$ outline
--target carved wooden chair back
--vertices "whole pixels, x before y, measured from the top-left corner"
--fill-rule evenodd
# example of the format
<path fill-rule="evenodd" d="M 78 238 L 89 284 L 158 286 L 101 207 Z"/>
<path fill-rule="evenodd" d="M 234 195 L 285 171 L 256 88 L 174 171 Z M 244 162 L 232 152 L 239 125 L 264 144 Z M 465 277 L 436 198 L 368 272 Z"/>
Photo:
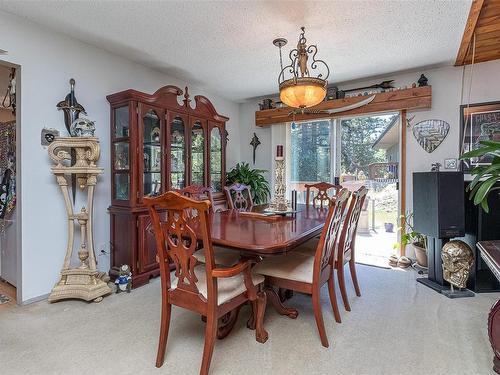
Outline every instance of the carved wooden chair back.
<path fill-rule="evenodd" d="M 339 242 L 338 251 L 336 258 L 340 266 L 343 266 L 344 254 L 350 250 L 351 252 L 351 257 L 353 257 L 354 243 L 361 211 L 365 201 L 368 190 L 364 185 L 352 194 L 344 220 L 342 231 Z"/>
<path fill-rule="evenodd" d="M 214 259 L 211 238 L 209 213 L 210 205 L 208 201 L 200 201 L 184 196 L 177 192 L 170 191 L 160 196 L 152 198 L 144 198 L 144 202 L 148 206 L 155 235 L 159 261 L 161 281 L 163 293 L 170 293 L 172 298 L 176 295 L 184 300 L 189 299 L 201 303 L 206 300 L 201 294 L 196 285 L 197 279 L 194 269 L 198 261 L 193 255 L 197 248 L 197 244 L 201 239 L 205 251 L 207 290 L 207 301 L 213 303 L 217 302 L 217 291 L 215 278 L 211 276 L 214 265 Z M 176 287 L 172 288 L 170 276 L 169 261 L 175 265 Z M 171 302 L 175 304 L 175 299 Z"/>
<path fill-rule="evenodd" d="M 149 210 L 154 230 L 159 259 L 162 290 L 162 309 L 159 341 L 156 366 L 161 367 L 164 361 L 171 314 L 171 305 L 176 305 L 196 312 L 206 317 L 205 342 L 200 375 L 208 375 L 218 327 L 217 320 L 229 312 L 236 319 L 238 307 L 250 300 L 255 313 L 254 317 L 257 342 L 266 342 L 268 335 L 263 326 L 265 306 L 265 294 L 257 289 L 256 285 L 262 285 L 264 278 L 256 275 L 255 280 L 251 273 L 251 261 L 241 262 L 231 267 L 215 268 L 214 254 L 211 239 L 210 204 L 208 200 L 199 201 L 171 190 L 160 196 L 143 199 Z M 228 279 L 238 275 L 243 275 L 244 290 L 234 282 L 226 282 L 219 295 L 217 278 Z M 193 255 L 200 240 L 203 244 L 205 259 L 204 266 L 198 265 L 198 260 Z M 169 261 L 175 264 L 175 278 L 170 279 Z M 232 291 L 238 293 L 232 296 L 227 293 Z"/>
<path fill-rule="evenodd" d="M 318 202 L 321 208 L 324 204 L 327 208 L 332 198 L 328 194 L 328 190 L 334 189 L 334 194 L 337 194 L 343 186 L 331 184 L 326 182 L 318 182 L 320 183 L 309 184 L 305 184 L 306 192 L 306 205 L 309 205 L 311 201 L 311 189 L 317 190 L 317 195 L 312 197 L 312 204 L 314 208 Z"/>
<path fill-rule="evenodd" d="M 224 187 L 228 203 L 229 209 L 235 209 L 243 211 L 249 210 L 253 205 L 253 201 L 251 193 L 250 186 L 243 184 L 235 183 L 231 185 Z"/>
<path fill-rule="evenodd" d="M 318 244 L 315 255 L 314 270 L 314 277 L 321 274 L 321 273 L 331 262 L 331 258 L 334 252 L 339 239 L 342 221 L 345 211 L 350 193 L 347 189 L 341 189 L 334 198 L 333 197 L 329 206 L 328 214 Z"/>
<path fill-rule="evenodd" d="M 173 190 L 183 195 L 199 201 L 204 200 L 209 200 L 211 204 L 210 209 L 211 213 L 214 209 L 214 202 L 211 188 L 199 185 L 190 185 L 184 188 Z"/>

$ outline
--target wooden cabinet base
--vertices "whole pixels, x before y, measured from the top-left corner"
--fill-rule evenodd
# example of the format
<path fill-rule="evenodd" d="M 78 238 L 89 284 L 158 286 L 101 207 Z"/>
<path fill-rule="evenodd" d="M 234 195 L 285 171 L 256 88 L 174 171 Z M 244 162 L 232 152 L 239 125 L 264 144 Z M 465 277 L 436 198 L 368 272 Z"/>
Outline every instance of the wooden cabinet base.
<path fill-rule="evenodd" d="M 498 374 L 500 374 L 500 299 L 492 307 L 489 314 L 488 323 L 488 333 L 490 341 L 494 353 L 493 364 L 494 362 L 493 370 Z"/>

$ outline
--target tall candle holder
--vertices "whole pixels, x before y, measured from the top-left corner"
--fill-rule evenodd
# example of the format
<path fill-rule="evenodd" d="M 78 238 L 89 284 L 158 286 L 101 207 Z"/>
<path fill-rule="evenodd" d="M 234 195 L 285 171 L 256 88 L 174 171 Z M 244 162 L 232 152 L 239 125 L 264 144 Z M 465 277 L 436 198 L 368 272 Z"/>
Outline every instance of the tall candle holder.
<path fill-rule="evenodd" d="M 93 137 L 72 137 L 68 138 L 55 138 L 48 148 L 49 156 L 56 163 L 51 169 L 55 176 L 64 198 L 67 213 L 68 227 L 68 241 L 60 280 L 53 288 L 48 300 L 52 302 L 62 299 L 75 298 L 91 301 L 100 302 L 105 294 L 112 292 L 106 282 L 110 280 L 107 274 L 98 272 L 96 259 L 93 247 L 93 228 L 92 221 L 94 192 L 97 181 L 97 175 L 102 174 L 103 169 L 96 166 L 100 151 L 98 139 Z M 87 189 L 87 207 L 83 207 L 80 212 L 75 213 L 68 187 L 68 180 L 69 176 L 75 176 L 81 190 Z M 71 261 L 74 248 L 75 225 L 80 225 L 80 245 L 78 251 L 79 266 L 71 267 Z M 77 157 L 74 165 L 70 163 L 72 153 Z"/>
<path fill-rule="evenodd" d="M 288 201 L 285 197 L 286 193 L 285 162 L 283 155 L 283 146 L 278 144 L 277 149 L 277 155 L 275 159 L 275 175 L 274 196 L 272 201 L 269 207 L 270 210 L 277 211 L 290 211 L 291 207 Z"/>

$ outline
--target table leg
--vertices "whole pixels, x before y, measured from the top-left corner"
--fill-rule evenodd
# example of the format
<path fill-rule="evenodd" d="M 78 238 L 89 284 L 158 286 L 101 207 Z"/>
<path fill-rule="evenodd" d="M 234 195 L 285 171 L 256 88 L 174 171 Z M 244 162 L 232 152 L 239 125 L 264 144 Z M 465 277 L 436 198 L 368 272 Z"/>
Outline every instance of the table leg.
<path fill-rule="evenodd" d="M 251 330 L 255 330 L 256 328 L 256 323 L 257 305 L 257 301 L 251 301 L 250 304 L 251 310 L 252 310 L 249 318 L 247 322 L 247 328 Z"/>
<path fill-rule="evenodd" d="M 268 302 L 269 300 L 277 312 L 281 315 L 285 315 L 292 319 L 296 319 L 298 315 L 298 311 L 297 310 L 293 308 L 285 307 L 282 303 L 278 294 L 272 287 L 266 287 L 265 292 L 267 296 Z"/>
<path fill-rule="evenodd" d="M 292 298 L 294 294 L 293 290 L 281 288 L 278 289 L 278 294 L 282 303 Z"/>
<path fill-rule="evenodd" d="M 224 339 L 232 330 L 233 329 L 238 317 L 240 309 L 241 309 L 241 304 L 240 306 L 231 311 L 219 319 L 219 325 L 217 334 L 217 338 L 220 339 Z"/>
<path fill-rule="evenodd" d="M 500 313 L 500 299 L 492 307 L 489 314 L 488 321 L 488 333 L 491 345 L 493 349 L 494 354 L 493 361 L 493 370 L 498 374 L 500 374 Z"/>

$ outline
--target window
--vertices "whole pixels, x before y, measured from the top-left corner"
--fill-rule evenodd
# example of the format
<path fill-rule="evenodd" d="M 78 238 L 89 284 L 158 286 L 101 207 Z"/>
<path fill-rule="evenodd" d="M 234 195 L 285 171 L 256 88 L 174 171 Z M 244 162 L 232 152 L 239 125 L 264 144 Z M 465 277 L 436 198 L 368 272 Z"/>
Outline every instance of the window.
<path fill-rule="evenodd" d="M 332 180 L 332 141 L 333 129 L 331 120 L 320 120 L 300 123 L 292 123 L 290 127 L 290 141 L 291 145 L 290 162 L 290 175 L 291 189 L 300 192 L 305 191 L 304 184 L 324 181 L 328 182 Z M 303 200 L 303 196 L 298 199 Z"/>

